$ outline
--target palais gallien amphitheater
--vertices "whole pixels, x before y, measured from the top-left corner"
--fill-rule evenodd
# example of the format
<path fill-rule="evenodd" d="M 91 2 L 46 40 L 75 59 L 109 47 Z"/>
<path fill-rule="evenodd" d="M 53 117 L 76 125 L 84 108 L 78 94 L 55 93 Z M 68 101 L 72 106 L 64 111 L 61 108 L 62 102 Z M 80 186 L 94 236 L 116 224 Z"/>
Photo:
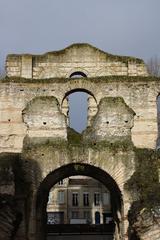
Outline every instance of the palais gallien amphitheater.
<path fill-rule="evenodd" d="M 158 148 L 159 137 L 158 111 L 158 98 L 160 91 L 160 78 L 149 76 L 145 63 L 140 59 L 132 57 L 120 56 L 109 54 L 88 44 L 72 44 L 63 50 L 46 53 L 42 55 L 20 54 L 22 55 L 11 54 L 6 57 L 6 77 L 0 81 L 0 240 L 47 240 L 50 229 L 59 229 L 59 224 L 66 232 L 71 226 L 74 232 L 76 228 L 87 228 L 89 232 L 94 229 L 102 229 L 106 233 L 112 224 L 112 240 L 160 240 L 160 154 Z M 88 95 L 87 128 L 80 134 L 70 127 L 69 113 L 70 109 L 68 100 L 70 95 L 76 92 L 84 92 Z M 55 203 L 53 210 L 51 206 L 51 191 L 59 191 L 52 198 L 59 194 L 59 209 Z M 67 197 L 70 202 L 67 207 L 72 209 L 67 214 L 65 205 Z"/>

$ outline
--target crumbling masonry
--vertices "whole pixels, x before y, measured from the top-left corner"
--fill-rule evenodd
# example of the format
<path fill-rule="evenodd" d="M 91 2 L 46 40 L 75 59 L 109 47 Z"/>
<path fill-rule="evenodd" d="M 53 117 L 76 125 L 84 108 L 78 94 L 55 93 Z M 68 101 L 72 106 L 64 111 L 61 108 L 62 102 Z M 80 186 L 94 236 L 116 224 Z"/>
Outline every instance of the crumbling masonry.
<path fill-rule="evenodd" d="M 160 240 L 160 155 L 156 147 L 158 137 L 157 114 L 157 97 L 160 91 L 160 78 L 149 77 L 144 62 L 140 59 L 130 57 L 116 56 L 106 53 L 88 44 L 74 44 L 61 51 L 51 52 L 41 55 L 32 55 L 28 54 L 18 55 L 7 55 L 6 70 L 7 75 L 0 83 L 0 192 L 0 233 L 1 239 L 30 240 L 46 240 L 46 206 L 50 188 L 61 179 L 73 175 L 85 175 L 93 177 L 100 181 L 110 190 L 113 214 L 116 226 L 114 236 L 116 240 L 123 239 Z M 82 134 L 75 133 L 68 125 L 68 112 L 67 95 L 77 91 L 89 93 L 88 126 Z M 84 78 L 73 78 L 77 75 L 82 75 Z"/>

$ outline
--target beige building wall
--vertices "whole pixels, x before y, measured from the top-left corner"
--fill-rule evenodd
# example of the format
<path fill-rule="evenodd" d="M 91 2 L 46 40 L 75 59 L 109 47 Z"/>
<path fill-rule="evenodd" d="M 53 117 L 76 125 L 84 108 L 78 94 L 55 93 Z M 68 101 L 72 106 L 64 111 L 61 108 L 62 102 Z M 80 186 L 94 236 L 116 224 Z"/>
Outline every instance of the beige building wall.
<path fill-rule="evenodd" d="M 61 111 L 61 104 L 66 93 L 72 90 L 81 88 L 92 92 L 97 102 L 97 109 L 101 98 L 106 97 L 122 97 L 127 105 L 135 112 L 133 128 L 131 130 L 132 141 L 136 147 L 155 149 L 158 136 L 157 109 L 157 102 L 156 104 L 157 97 L 160 91 L 160 82 L 157 81 L 151 78 L 136 79 L 128 78 L 127 79 L 112 77 L 100 79 L 97 86 L 98 76 L 97 80 L 91 79 L 85 80 L 81 79 L 63 82 L 63 80 L 55 83 L 51 82 L 41 83 L 36 81 L 34 82 L 19 82 L 19 80 L 13 79 L 7 79 L 0 84 L 0 152 L 22 152 L 24 138 L 28 133 L 41 133 L 40 136 L 49 136 L 53 138 L 60 137 L 67 140 L 67 131 L 66 133 L 67 121 Z M 47 97 L 51 100 L 54 95 L 57 100 L 59 107 L 55 108 L 55 114 L 56 118 L 51 119 L 51 114 L 54 114 L 53 111 L 48 111 L 48 115 L 44 115 L 45 120 L 41 121 L 41 111 L 36 113 L 38 124 L 36 128 L 31 130 L 28 124 L 24 120 L 23 113 L 27 106 L 29 106 L 33 99 L 37 99 L 37 104 L 39 98 Z M 56 124 L 50 129 L 48 124 L 44 125 L 43 122 L 51 122 L 54 120 Z M 41 131 L 39 132 L 38 127 Z"/>
<path fill-rule="evenodd" d="M 77 223 L 87 223 L 96 224 L 95 215 L 96 212 L 99 212 L 100 216 L 100 223 L 103 224 L 105 220 L 104 219 L 103 214 L 107 214 L 111 215 L 111 211 L 110 194 L 106 187 L 102 184 L 94 179 L 87 177 L 78 176 L 74 177 L 71 177 L 63 180 L 63 185 L 62 182 L 55 185 L 50 192 L 49 199 L 47 207 L 47 213 L 53 213 L 64 212 L 64 224 Z M 78 205 L 73 207 L 73 194 L 78 194 Z M 89 204 L 86 206 L 84 206 L 83 194 L 87 193 L 88 195 Z M 60 202 L 59 195 L 60 191 L 64 193 L 64 201 Z M 95 205 L 95 194 L 99 194 L 100 199 L 97 199 L 97 205 Z M 84 216 L 87 211 L 89 218 Z"/>

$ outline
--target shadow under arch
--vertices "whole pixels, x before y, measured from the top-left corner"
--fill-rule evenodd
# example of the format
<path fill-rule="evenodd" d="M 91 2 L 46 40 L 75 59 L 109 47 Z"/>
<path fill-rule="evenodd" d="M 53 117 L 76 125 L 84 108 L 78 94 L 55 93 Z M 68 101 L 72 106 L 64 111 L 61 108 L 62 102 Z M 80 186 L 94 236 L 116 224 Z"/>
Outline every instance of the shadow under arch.
<path fill-rule="evenodd" d="M 76 68 L 72 68 L 66 75 L 66 78 L 86 78 L 90 76 L 89 72 L 85 69 L 80 67 L 74 67 Z"/>
<path fill-rule="evenodd" d="M 87 76 L 88 75 L 81 71 L 76 71 L 72 73 L 71 73 L 69 77 L 71 78 L 80 77 L 85 77 L 86 79 Z"/>
<path fill-rule="evenodd" d="M 118 228 L 119 236 L 121 236 L 120 239 L 123 239 L 123 226 L 124 225 L 120 226 L 120 221 L 117 215 L 117 211 L 121 214 L 121 219 L 123 216 L 123 202 L 121 192 L 117 184 L 113 178 L 106 172 L 98 167 L 93 166 L 93 165 L 81 163 L 71 163 L 60 167 L 47 175 L 45 179 L 42 181 L 39 187 L 37 192 L 36 207 L 36 240 L 46 240 L 46 236 L 47 234 L 46 230 L 47 216 L 46 210 L 48 199 L 50 189 L 58 182 L 62 179 L 66 178 L 70 176 L 81 175 L 92 177 L 97 180 L 99 181 L 107 187 L 110 192 L 112 205 L 112 211 L 114 219 Z"/>

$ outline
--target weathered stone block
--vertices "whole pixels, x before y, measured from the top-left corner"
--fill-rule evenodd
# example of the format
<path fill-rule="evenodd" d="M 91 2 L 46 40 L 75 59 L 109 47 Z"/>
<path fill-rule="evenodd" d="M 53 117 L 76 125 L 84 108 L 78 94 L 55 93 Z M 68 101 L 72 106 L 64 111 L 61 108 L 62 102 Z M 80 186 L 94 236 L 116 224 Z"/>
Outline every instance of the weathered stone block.
<path fill-rule="evenodd" d="M 59 137 L 63 139 L 67 139 L 67 132 L 66 121 L 65 116 L 61 113 L 59 109 L 58 102 L 54 97 L 40 97 L 32 100 L 23 111 L 23 118 L 25 123 L 26 123 L 28 130 L 28 135 L 34 137 L 38 137 L 41 135 L 44 137 L 51 137 L 55 138 Z"/>
<path fill-rule="evenodd" d="M 132 110 L 127 106 L 122 98 L 114 98 L 108 97 L 110 98 L 103 98 L 100 102 L 96 116 L 91 120 L 91 129 L 89 133 L 86 132 L 86 139 L 90 138 L 94 141 L 104 141 L 102 140 L 113 141 L 122 140 L 122 138 L 131 138 L 131 129 L 133 126 L 133 117 L 135 114 L 133 110 Z"/>

